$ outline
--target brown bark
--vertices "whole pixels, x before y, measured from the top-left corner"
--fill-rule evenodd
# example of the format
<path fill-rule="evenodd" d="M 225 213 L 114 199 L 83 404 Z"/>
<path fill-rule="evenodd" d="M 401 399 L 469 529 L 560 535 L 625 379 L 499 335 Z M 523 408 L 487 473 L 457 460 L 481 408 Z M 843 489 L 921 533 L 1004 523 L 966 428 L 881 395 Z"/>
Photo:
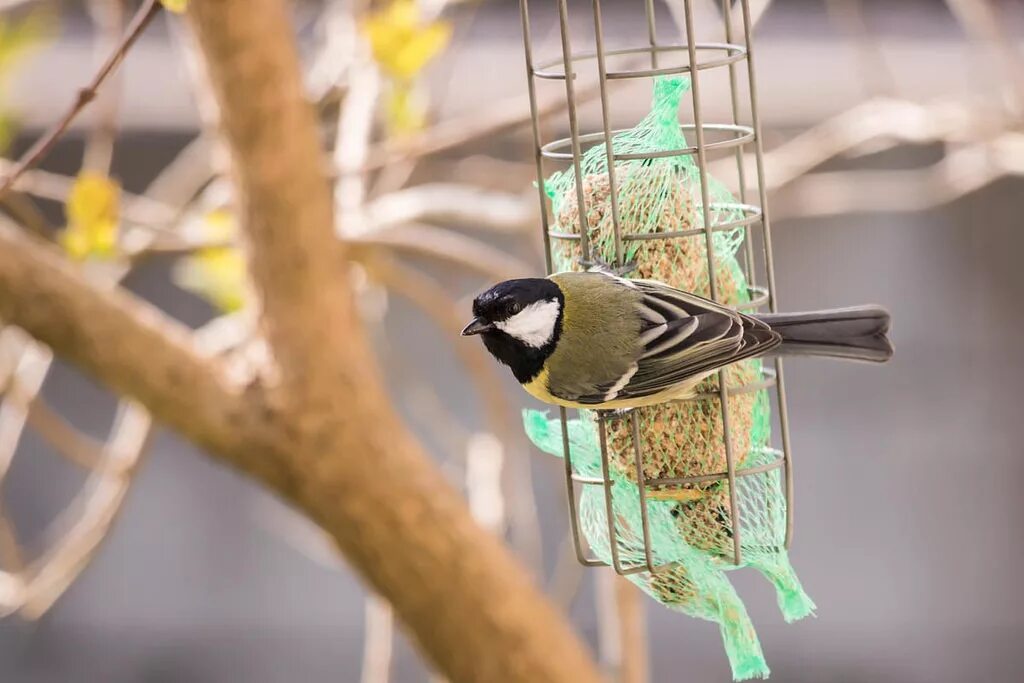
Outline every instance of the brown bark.
<path fill-rule="evenodd" d="M 599 677 L 584 647 L 499 541 L 474 525 L 463 502 L 400 422 L 383 390 L 344 275 L 342 247 L 333 234 L 330 187 L 323 174 L 314 118 L 304 98 L 289 19 L 282 0 L 193 0 L 190 11 L 221 107 L 224 131 L 232 153 L 242 221 L 250 242 L 251 272 L 263 299 L 263 321 L 280 373 L 281 383 L 235 391 L 223 380 L 219 365 L 198 355 L 187 330 L 122 291 L 100 291 L 46 245 L 10 227 L 0 226 L 0 319 L 19 325 L 110 387 L 147 405 L 155 417 L 294 503 L 333 536 L 353 567 L 391 604 L 427 656 L 453 681 L 594 681 Z"/>

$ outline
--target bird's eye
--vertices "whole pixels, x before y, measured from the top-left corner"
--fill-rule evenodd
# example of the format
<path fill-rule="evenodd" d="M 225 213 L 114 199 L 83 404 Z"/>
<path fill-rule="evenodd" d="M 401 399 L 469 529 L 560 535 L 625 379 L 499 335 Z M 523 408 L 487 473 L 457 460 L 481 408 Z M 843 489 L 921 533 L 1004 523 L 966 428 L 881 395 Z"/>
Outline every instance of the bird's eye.
<path fill-rule="evenodd" d="M 521 305 L 517 302 L 511 302 L 508 306 L 509 315 L 515 315 L 521 311 Z"/>

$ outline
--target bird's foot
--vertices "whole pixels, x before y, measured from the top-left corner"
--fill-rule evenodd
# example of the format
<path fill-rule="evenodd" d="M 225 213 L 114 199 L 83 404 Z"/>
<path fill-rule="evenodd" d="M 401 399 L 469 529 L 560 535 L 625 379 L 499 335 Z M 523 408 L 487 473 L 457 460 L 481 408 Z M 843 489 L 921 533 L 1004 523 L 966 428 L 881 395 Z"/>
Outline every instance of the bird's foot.
<path fill-rule="evenodd" d="M 635 409 L 633 408 L 622 408 L 620 409 L 607 409 L 599 410 L 598 412 L 600 419 L 607 422 L 608 421 L 623 419 L 629 416 Z"/>

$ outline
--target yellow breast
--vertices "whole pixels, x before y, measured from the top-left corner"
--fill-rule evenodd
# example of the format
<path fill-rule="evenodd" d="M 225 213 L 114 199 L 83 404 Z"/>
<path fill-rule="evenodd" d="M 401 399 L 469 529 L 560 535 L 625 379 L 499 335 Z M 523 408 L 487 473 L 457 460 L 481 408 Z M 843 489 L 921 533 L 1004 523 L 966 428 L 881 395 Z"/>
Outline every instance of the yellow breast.
<path fill-rule="evenodd" d="M 584 404 L 560 398 L 551 394 L 548 388 L 549 371 L 545 366 L 535 379 L 521 385 L 532 396 L 545 403 L 571 408 L 588 409 L 620 409 L 637 408 L 686 399 L 693 396 L 695 387 L 703 380 L 706 375 L 692 378 L 682 383 L 668 387 L 663 391 L 653 395 L 640 398 L 614 400 L 599 404 Z"/>
<path fill-rule="evenodd" d="M 527 383 L 522 384 L 523 388 L 531 395 L 540 400 L 547 403 L 557 403 L 558 399 L 551 395 L 548 390 L 548 380 L 549 372 L 545 366 L 541 371 L 534 379 Z"/>

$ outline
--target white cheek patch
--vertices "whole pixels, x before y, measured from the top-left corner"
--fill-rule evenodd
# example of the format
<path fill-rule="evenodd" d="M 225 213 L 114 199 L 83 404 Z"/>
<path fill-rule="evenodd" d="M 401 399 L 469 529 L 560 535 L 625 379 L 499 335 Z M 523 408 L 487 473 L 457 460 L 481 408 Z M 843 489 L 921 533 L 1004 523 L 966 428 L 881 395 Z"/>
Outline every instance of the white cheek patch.
<path fill-rule="evenodd" d="M 541 348 L 553 338 L 561 304 L 556 300 L 547 300 L 530 304 L 517 314 L 495 324 L 498 329 L 534 348 Z"/>

